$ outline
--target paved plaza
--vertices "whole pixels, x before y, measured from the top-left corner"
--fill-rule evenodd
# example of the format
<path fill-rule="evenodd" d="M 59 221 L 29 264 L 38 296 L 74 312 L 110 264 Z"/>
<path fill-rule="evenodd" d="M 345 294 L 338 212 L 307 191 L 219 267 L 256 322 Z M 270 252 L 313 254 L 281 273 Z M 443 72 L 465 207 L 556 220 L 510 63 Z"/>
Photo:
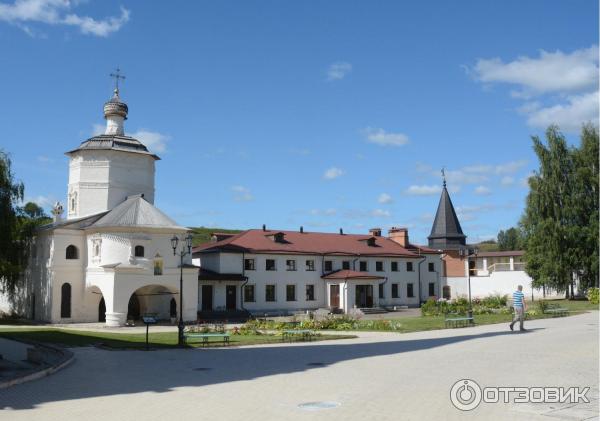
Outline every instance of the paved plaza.
<path fill-rule="evenodd" d="M 527 323 L 528 333 L 511 333 L 506 324 L 406 334 L 361 332 L 358 339 L 308 343 L 281 344 L 215 349 L 145 351 L 109 351 L 92 348 L 75 349 L 76 361 L 69 367 L 48 377 L 0 391 L 0 420 L 164 420 L 187 419 L 220 420 L 341 420 L 479 419 L 543 420 L 564 419 L 598 419 L 598 311 L 572 317 L 540 320 Z M 450 387 L 460 379 L 472 379 L 482 386 L 590 386 L 589 404 L 550 404 L 482 403 L 472 412 L 460 412 L 450 403 Z"/>

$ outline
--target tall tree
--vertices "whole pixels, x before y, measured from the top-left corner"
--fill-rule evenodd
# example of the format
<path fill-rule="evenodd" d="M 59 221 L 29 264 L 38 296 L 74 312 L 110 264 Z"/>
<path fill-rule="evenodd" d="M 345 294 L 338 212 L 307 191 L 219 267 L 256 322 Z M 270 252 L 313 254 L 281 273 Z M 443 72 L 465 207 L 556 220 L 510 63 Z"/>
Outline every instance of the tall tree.
<path fill-rule="evenodd" d="M 20 277 L 25 261 L 23 254 L 24 250 L 22 242 L 20 241 L 19 224 L 18 218 L 19 212 L 17 205 L 23 199 L 24 191 L 24 184 L 14 179 L 11 167 L 11 161 L 9 157 L 4 151 L 0 150 L 0 286 L 4 291 L 12 292 Z"/>
<path fill-rule="evenodd" d="M 525 236 L 527 271 L 533 278 L 534 286 L 546 285 L 569 294 L 573 295 L 573 272 L 583 273 L 587 279 L 583 286 L 597 281 L 597 261 L 598 227 L 597 223 L 598 147 L 598 130 L 592 126 L 585 126 L 582 131 L 582 143 L 579 149 L 569 147 L 565 139 L 556 126 L 550 126 L 546 132 L 546 144 L 537 137 L 533 137 L 533 146 L 540 163 L 540 167 L 529 180 L 530 192 L 527 198 L 526 210 L 521 223 Z M 590 267 L 596 261 L 595 269 Z"/>

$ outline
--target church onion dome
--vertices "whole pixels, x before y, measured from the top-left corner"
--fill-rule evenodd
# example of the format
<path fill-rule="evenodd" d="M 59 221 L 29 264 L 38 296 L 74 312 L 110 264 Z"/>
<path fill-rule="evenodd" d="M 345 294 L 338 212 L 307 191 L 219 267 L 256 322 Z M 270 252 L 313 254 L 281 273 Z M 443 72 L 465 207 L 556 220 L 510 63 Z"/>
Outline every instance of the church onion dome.
<path fill-rule="evenodd" d="M 113 96 L 109 101 L 104 104 L 104 115 L 107 119 L 111 116 L 119 116 L 127 120 L 128 108 L 127 104 L 122 101 L 119 96 L 119 90 L 115 88 Z"/>

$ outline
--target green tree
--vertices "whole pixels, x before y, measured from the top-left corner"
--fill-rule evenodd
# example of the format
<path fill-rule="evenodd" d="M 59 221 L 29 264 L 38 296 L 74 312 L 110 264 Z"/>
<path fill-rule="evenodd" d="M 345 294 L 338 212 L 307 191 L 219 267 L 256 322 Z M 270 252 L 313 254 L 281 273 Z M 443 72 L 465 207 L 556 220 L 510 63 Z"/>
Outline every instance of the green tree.
<path fill-rule="evenodd" d="M 24 186 L 22 182 L 15 180 L 12 170 L 12 164 L 10 158 L 4 151 L 0 150 L 0 289 L 10 294 L 14 292 L 20 280 L 27 263 L 28 253 L 32 239 L 38 226 L 51 222 L 51 220 L 40 206 L 32 202 L 28 202 L 22 207 L 18 206 L 24 195 Z"/>
<path fill-rule="evenodd" d="M 12 292 L 20 277 L 25 263 L 24 248 L 20 238 L 19 219 L 18 221 L 19 211 L 17 204 L 23 199 L 24 191 L 24 186 L 22 182 L 15 180 L 11 167 L 11 161 L 9 157 L 4 151 L 0 150 L 0 287 L 6 291 Z"/>
<path fill-rule="evenodd" d="M 533 137 L 533 146 L 540 163 L 540 167 L 529 180 L 530 191 L 526 203 L 526 209 L 521 222 L 524 234 L 525 256 L 527 271 L 533 279 L 534 286 L 547 285 L 559 291 L 565 291 L 568 296 L 573 294 L 573 272 L 585 273 L 587 284 L 597 282 L 597 261 L 598 227 L 597 223 L 598 147 L 598 130 L 591 126 L 585 126 L 582 131 L 580 148 L 569 147 L 564 137 L 556 126 L 550 126 L 546 132 L 546 144 L 537 137 Z M 590 268 L 595 260 L 595 269 Z M 590 227 L 595 217 L 595 225 Z M 592 246 L 596 248 L 594 253 Z"/>
<path fill-rule="evenodd" d="M 522 232 L 519 228 L 511 227 L 505 231 L 501 230 L 498 234 L 497 238 L 498 250 L 502 251 L 506 251 L 521 250 L 524 248 L 524 241 Z"/>

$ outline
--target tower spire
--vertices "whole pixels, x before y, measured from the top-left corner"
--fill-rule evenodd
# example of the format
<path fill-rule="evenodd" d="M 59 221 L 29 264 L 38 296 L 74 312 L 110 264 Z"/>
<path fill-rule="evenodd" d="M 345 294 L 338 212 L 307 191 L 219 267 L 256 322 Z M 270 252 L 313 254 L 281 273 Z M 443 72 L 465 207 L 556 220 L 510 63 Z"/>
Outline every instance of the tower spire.
<path fill-rule="evenodd" d="M 441 172 L 443 183 L 443 188 L 446 188 L 446 182 L 445 169 L 446 168 L 442 167 Z"/>

